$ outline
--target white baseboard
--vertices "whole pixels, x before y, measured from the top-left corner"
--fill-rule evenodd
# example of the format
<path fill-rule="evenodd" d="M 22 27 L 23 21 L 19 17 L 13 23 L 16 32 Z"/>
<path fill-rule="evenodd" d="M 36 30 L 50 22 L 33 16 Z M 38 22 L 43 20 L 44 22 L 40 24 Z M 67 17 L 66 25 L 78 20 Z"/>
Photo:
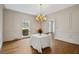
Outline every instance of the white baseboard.
<path fill-rule="evenodd" d="M 55 37 L 55 39 L 61 40 L 67 42 L 75 44 L 78 44 L 79 46 L 79 42 L 74 39 L 68 39 L 60 37 Z"/>

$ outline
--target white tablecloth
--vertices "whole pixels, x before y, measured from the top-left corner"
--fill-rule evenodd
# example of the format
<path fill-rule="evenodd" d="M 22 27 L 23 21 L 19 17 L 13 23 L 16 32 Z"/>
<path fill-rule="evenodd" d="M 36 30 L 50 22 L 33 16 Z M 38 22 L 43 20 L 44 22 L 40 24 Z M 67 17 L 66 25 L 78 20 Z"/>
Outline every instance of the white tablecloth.
<path fill-rule="evenodd" d="M 41 34 L 33 34 L 31 37 L 31 44 L 34 49 L 38 50 L 38 52 L 42 53 L 42 48 L 50 47 L 50 35 L 44 34 L 39 35 Z"/>

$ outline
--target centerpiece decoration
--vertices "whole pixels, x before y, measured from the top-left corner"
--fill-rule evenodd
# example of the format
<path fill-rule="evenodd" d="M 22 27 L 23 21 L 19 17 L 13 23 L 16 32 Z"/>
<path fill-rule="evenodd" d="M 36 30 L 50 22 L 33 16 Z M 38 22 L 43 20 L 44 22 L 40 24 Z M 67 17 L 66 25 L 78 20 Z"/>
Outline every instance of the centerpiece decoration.
<path fill-rule="evenodd" d="M 36 31 L 41 34 L 43 33 L 43 32 L 41 28 L 40 28 Z"/>

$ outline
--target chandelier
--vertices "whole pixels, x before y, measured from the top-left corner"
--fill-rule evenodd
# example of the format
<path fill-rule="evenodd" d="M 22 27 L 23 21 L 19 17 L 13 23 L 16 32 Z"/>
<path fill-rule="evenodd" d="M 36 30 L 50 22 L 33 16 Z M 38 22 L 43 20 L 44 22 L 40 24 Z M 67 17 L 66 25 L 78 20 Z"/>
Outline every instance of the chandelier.
<path fill-rule="evenodd" d="M 42 15 L 42 11 L 41 7 L 42 9 L 42 4 L 40 4 L 40 13 L 37 17 L 36 15 L 36 20 L 40 22 L 42 22 L 46 20 L 46 17 L 43 13 Z"/>

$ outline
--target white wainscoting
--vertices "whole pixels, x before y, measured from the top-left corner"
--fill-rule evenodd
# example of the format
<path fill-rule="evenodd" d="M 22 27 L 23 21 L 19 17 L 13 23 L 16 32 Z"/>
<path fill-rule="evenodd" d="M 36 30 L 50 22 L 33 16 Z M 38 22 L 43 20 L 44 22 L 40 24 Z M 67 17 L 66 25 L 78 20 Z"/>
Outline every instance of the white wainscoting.
<path fill-rule="evenodd" d="M 79 44 L 79 33 L 67 32 L 62 31 L 64 30 L 57 29 L 55 35 L 55 39 L 57 39 L 68 42 L 76 44 Z"/>
<path fill-rule="evenodd" d="M 0 49 L 2 46 L 2 33 L 0 31 Z"/>

